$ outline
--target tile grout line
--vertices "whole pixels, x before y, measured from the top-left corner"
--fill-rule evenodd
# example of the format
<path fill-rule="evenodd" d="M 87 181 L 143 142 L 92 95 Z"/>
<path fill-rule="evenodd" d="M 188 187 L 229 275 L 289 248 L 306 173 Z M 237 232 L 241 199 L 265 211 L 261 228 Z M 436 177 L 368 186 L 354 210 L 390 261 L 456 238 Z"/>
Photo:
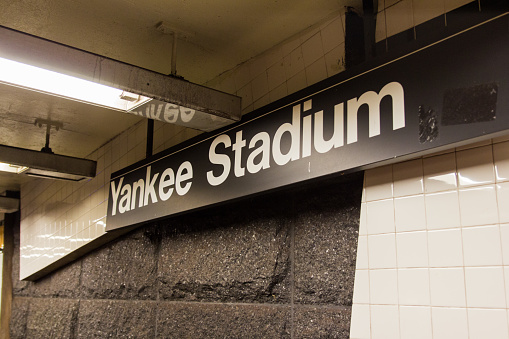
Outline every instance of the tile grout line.
<path fill-rule="evenodd" d="M 500 245 L 501 264 L 500 266 L 502 270 L 502 275 L 504 286 L 505 308 L 507 315 L 507 310 L 509 306 L 507 303 L 508 298 L 507 281 L 508 277 L 506 271 L 504 259 L 504 249 L 502 235 L 502 225 L 500 212 L 499 195 L 499 185 L 497 171 L 497 163 L 495 155 L 495 144 L 492 139 L 491 147 L 492 163 L 492 168 L 494 176 L 495 182 L 495 194 L 497 209 L 497 226 Z M 507 324 L 507 328 L 509 331 L 509 321 Z M 479 8 L 481 5 L 479 0 L 479 2 Z"/>
<path fill-rule="evenodd" d="M 434 337 L 433 314 L 433 309 L 431 297 L 432 294 L 431 289 L 432 287 L 431 278 L 430 249 L 429 242 L 428 214 L 428 206 L 426 202 L 426 186 L 424 170 L 424 158 L 420 157 L 420 166 L 422 182 L 422 193 L 424 205 L 425 234 L 426 244 L 426 257 L 427 263 L 426 267 L 428 276 L 428 291 L 429 295 L 428 297 L 429 307 L 430 325 L 430 329 L 432 338 Z"/>
<path fill-rule="evenodd" d="M 157 338 L 158 336 L 158 328 L 159 314 L 161 309 L 160 304 L 160 288 L 161 284 L 159 282 L 159 275 L 160 261 L 162 238 L 163 238 L 162 234 L 157 234 L 161 237 L 160 238 L 157 244 L 156 251 L 156 282 L 155 280 L 156 288 L 156 299 L 155 316 L 154 333 L 154 337 Z M 154 227 L 157 229 L 161 226 L 156 223 Z"/>
<path fill-rule="evenodd" d="M 460 185 L 459 171 L 458 166 L 458 152 L 462 152 L 455 148 L 454 153 L 455 174 L 456 184 L 456 189 L 458 196 L 459 221 L 459 228 L 461 240 L 462 270 L 463 275 L 464 297 L 465 302 L 466 322 L 466 326 L 468 335 L 470 336 L 469 311 L 468 313 L 469 306 L 467 295 L 467 284 L 465 262 L 465 258 L 463 238 L 463 230 L 464 226 L 463 224 L 464 220 L 463 220 L 461 204 L 460 197 L 460 192 L 462 188 Z"/>
<path fill-rule="evenodd" d="M 394 234 L 394 243 L 395 262 L 394 269 L 396 272 L 396 296 L 397 308 L 398 316 L 397 314 L 398 326 L 398 336 L 401 337 L 401 331 L 402 333 L 401 325 L 402 327 L 401 314 L 400 291 L 400 287 L 399 280 L 400 270 L 398 260 L 397 242 L 396 237 L 397 231 L 396 224 L 396 220 L 397 214 L 396 216 L 395 195 L 395 191 L 394 168 L 394 163 L 390 167 L 391 179 L 390 177 L 391 189 L 391 196 L 390 200 L 392 200 L 393 212 L 392 210 L 393 216 L 393 221 L 394 233 L 392 231 L 388 234 Z"/>
<path fill-rule="evenodd" d="M 371 272 L 369 256 L 369 240 L 368 236 L 369 232 L 368 233 L 367 204 L 367 192 L 368 188 L 366 182 L 366 172 L 365 170 L 363 181 L 363 191 L 364 196 L 361 199 L 361 208 L 363 203 L 365 208 L 364 228 L 366 235 L 366 251 L 368 282 L 368 316 L 369 336 L 371 337 L 372 330 L 371 329 Z M 353 304 L 352 306 L 352 314 L 353 312 Z"/>

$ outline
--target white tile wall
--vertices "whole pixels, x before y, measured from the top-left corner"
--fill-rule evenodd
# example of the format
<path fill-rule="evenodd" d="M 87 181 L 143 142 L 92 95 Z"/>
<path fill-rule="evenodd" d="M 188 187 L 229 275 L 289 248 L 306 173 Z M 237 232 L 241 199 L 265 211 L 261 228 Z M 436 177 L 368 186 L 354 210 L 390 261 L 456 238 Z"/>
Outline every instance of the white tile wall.
<path fill-rule="evenodd" d="M 418 160 L 403 162 L 405 163 L 395 164 L 393 167 L 394 189 L 394 197 L 402 197 L 417 194 L 422 194 L 424 186 L 423 185 L 423 172 L 422 159 L 416 159 Z"/>
<path fill-rule="evenodd" d="M 503 143 L 501 144 L 495 144 L 493 147 L 493 154 L 495 163 L 496 181 L 505 181 L 509 179 L 509 149 L 505 148 Z"/>
<path fill-rule="evenodd" d="M 469 334 L 467 316 L 467 308 L 439 307 L 432 307 L 432 331 L 434 339 L 448 339 L 452 338 L 467 339 Z"/>
<path fill-rule="evenodd" d="M 507 137 L 493 140 L 406 162 L 366 171 L 361 211 L 361 222 L 359 239 L 351 329 L 351 338 L 508 338 L 509 296 L 509 225 L 508 204 L 509 176 L 507 172 L 509 145 Z"/>
<path fill-rule="evenodd" d="M 391 339 L 399 337 L 399 317 L 397 316 L 399 312 L 398 307 L 393 305 L 374 305 L 370 307 L 371 328 L 372 336 L 378 338 L 384 338 Z"/>
<path fill-rule="evenodd" d="M 414 0 L 412 6 L 413 4 L 414 16 L 414 22 L 416 26 L 426 21 L 430 20 L 443 14 L 445 10 L 445 4 L 444 0 Z"/>
<path fill-rule="evenodd" d="M 426 268 L 412 268 L 408 269 L 399 269 L 397 273 L 398 277 L 398 282 L 399 304 L 402 305 L 408 305 L 429 306 L 430 304 L 429 270 Z"/>
<path fill-rule="evenodd" d="M 368 243 L 368 258 L 369 268 L 373 269 L 392 268 L 397 267 L 396 250 L 396 241 L 394 231 L 393 233 L 374 235 L 368 235 L 367 239 Z"/>
<path fill-rule="evenodd" d="M 445 14 L 450 11 L 469 3 L 473 0 L 386 0 L 384 1 L 378 0 L 378 8 L 375 39 L 379 42 L 391 36 L 411 28 L 424 22 Z M 446 18 L 443 22 L 446 23 Z"/>
<path fill-rule="evenodd" d="M 423 158 L 423 167 L 425 190 L 426 193 L 445 191 L 458 187 L 457 186 L 456 159 L 454 153 L 449 153 L 438 156 Z"/>
<path fill-rule="evenodd" d="M 144 158 L 146 147 L 146 121 L 142 121 L 92 153 L 87 158 L 97 161 L 97 175 L 94 179 L 78 183 L 44 180 L 35 180 L 21 187 L 21 251 L 20 274 L 21 278 L 27 277 L 102 236 L 105 228 L 110 174 Z M 309 28 L 265 52 L 210 81 L 206 86 L 241 96 L 243 113 L 247 113 L 344 70 L 344 14 L 338 12 L 318 25 Z M 154 125 L 154 154 L 198 135 L 199 131 L 156 121 Z"/>
<path fill-rule="evenodd" d="M 395 227 L 394 216 L 394 203 L 393 199 L 386 199 L 384 200 L 372 201 L 366 204 L 367 220 L 367 231 L 369 235 L 378 234 L 390 232 L 394 232 Z"/>
<path fill-rule="evenodd" d="M 427 230 L 454 228 L 460 226 L 460 216 L 458 192 L 455 190 L 450 191 L 446 191 L 435 193 L 425 194 L 426 214 Z"/>
<path fill-rule="evenodd" d="M 460 267 L 449 267 L 447 268 L 430 268 L 430 284 L 431 304 L 432 306 L 455 307 L 466 307 L 466 302 L 464 276 L 464 268 Z"/>
<path fill-rule="evenodd" d="M 311 27 L 254 58 L 221 75 L 204 85 L 235 94 L 242 97 L 242 109 L 244 114 L 291 94 L 344 70 L 344 14 L 339 13 L 319 24 Z"/>
<path fill-rule="evenodd" d="M 367 303 L 354 302 L 352 306 L 352 313 L 350 329 L 350 338 L 370 338 L 371 334 L 371 317 L 370 312 L 371 306 Z M 354 296 L 355 299 L 355 293 Z"/>
<path fill-rule="evenodd" d="M 97 170 L 95 178 L 82 182 L 70 182 L 41 179 L 34 180 L 24 185 L 21 190 L 20 278 L 25 278 L 33 274 L 101 236 L 105 233 L 108 192 L 111 173 L 141 159 L 145 156 L 145 144 L 146 122 L 142 121 L 92 153 L 87 158 L 97 161 Z"/>
<path fill-rule="evenodd" d="M 463 187 L 478 186 L 482 184 L 491 184 L 495 182 L 495 175 L 493 165 L 493 154 L 491 145 L 488 146 L 473 148 L 461 151 L 456 154 L 459 187 Z"/>
<path fill-rule="evenodd" d="M 394 269 L 374 269 L 369 271 L 369 296 L 370 304 L 379 305 L 389 304 L 393 305 L 398 303 L 398 288 L 397 271 Z"/>
<path fill-rule="evenodd" d="M 420 268 L 429 266 L 427 231 L 418 231 L 416 232 L 402 232 L 396 234 L 396 247 L 398 268 Z"/>
<path fill-rule="evenodd" d="M 460 212 L 461 222 L 462 226 L 469 226 L 498 223 L 498 212 L 496 192 L 495 185 L 482 185 L 484 186 L 473 187 L 466 189 L 460 189 L 459 192 Z"/>
<path fill-rule="evenodd" d="M 397 232 L 421 230 L 425 229 L 425 214 L 424 195 L 414 195 L 412 196 L 400 197 L 394 199 L 394 205 L 395 223 Z"/>
<path fill-rule="evenodd" d="M 468 310 L 469 334 L 471 339 L 494 338 L 508 338 L 507 317 L 506 310 L 484 309 L 469 308 Z"/>
<path fill-rule="evenodd" d="M 414 26 L 412 0 L 401 0 L 385 9 L 386 23 L 387 36 L 391 36 L 395 34 L 408 29 Z"/>
<path fill-rule="evenodd" d="M 401 330 L 401 338 L 406 339 L 423 339 L 430 338 L 432 334 L 431 319 L 431 307 L 400 306 L 400 314 L 401 322 L 400 326 Z"/>

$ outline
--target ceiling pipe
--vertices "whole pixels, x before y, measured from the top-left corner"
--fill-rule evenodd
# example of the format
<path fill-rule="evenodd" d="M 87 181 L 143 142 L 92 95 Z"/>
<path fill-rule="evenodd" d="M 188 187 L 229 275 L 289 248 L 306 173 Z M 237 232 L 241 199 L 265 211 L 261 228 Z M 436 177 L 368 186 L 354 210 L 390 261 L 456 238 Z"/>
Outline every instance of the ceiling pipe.
<path fill-rule="evenodd" d="M 176 76 L 177 74 L 176 64 L 177 50 L 177 33 L 175 32 L 172 33 L 173 37 L 172 47 L 171 66 L 171 75 Z"/>

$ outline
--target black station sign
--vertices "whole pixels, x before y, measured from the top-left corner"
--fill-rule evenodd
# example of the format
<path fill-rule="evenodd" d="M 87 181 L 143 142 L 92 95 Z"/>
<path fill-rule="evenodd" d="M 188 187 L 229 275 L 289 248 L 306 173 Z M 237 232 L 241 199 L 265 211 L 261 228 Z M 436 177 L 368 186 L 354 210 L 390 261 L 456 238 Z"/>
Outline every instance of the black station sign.
<path fill-rule="evenodd" d="M 509 128 L 509 15 L 505 15 L 435 43 L 353 75 L 345 72 L 286 98 L 244 117 L 243 121 L 214 133 L 205 134 L 177 148 L 172 149 L 113 174 L 111 179 L 108 204 L 107 227 L 108 231 L 265 191 L 318 177 L 353 171 L 428 153 L 433 149 L 455 146 L 467 140 L 493 136 Z"/>

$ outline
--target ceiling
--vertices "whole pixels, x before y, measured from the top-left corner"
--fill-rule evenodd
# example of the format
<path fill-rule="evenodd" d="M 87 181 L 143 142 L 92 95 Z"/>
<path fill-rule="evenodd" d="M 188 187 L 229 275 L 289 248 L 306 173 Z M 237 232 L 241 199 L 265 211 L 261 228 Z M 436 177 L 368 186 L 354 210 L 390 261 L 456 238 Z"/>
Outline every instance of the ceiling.
<path fill-rule="evenodd" d="M 301 31 L 322 21 L 358 1 L 346 0 L 259 0 L 255 1 L 223 0 L 53 0 L 19 0 L 3 2 L 0 14 L 0 25 L 168 75 L 171 69 L 172 36 L 157 29 L 157 24 L 163 22 L 179 33 L 177 48 L 177 74 L 192 82 L 202 84 L 222 73 L 276 45 Z M 139 117 L 4 85 L 0 85 L 0 144 L 37 150 L 44 146 L 46 130 L 34 124 L 36 118 L 55 120 L 64 123 L 60 131 L 52 130 L 50 146 L 56 154 L 78 157 L 84 157 L 121 132 L 139 121 Z M 28 177 L 21 175 L 0 173 L 0 193 L 6 190 L 19 190 L 20 186 Z"/>

